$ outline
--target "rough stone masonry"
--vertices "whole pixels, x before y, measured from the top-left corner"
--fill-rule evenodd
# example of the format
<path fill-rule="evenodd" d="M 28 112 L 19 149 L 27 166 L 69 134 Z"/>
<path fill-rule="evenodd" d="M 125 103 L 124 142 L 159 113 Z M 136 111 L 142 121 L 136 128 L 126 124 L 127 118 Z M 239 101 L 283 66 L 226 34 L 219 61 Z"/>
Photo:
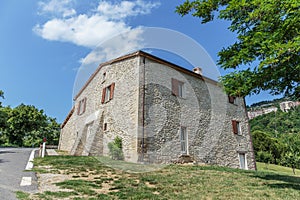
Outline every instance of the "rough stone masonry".
<path fill-rule="evenodd" d="M 255 169 L 255 162 L 244 98 L 228 97 L 218 82 L 203 76 L 198 67 L 194 72 L 151 55 L 142 51 L 138 51 L 101 64 L 74 99 L 74 105 L 63 124 L 60 137 L 59 149 L 67 151 L 72 155 L 102 155 L 107 156 L 109 152 L 107 144 L 117 136 L 122 138 L 124 156 L 126 161 L 146 163 L 165 163 L 189 161 L 226 166 L 234 168 Z"/>

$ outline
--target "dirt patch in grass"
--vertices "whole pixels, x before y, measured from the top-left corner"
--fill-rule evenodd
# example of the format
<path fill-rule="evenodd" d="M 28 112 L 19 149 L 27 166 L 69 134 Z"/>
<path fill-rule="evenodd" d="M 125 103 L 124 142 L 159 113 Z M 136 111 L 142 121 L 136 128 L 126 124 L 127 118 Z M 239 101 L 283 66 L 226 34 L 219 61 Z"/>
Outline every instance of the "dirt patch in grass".
<path fill-rule="evenodd" d="M 58 192 L 59 191 L 72 191 L 68 189 L 63 189 L 58 186 L 56 186 L 56 183 L 63 182 L 63 181 L 71 179 L 71 175 L 59 174 L 43 173 L 37 175 L 38 179 L 38 187 L 39 193 L 42 193 L 46 191 Z"/>

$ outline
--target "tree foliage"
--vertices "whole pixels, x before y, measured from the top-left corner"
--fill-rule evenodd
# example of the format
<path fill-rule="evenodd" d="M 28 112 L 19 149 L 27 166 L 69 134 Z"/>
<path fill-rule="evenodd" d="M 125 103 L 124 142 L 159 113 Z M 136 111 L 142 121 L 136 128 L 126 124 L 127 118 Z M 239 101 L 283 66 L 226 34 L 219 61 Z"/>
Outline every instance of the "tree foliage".
<path fill-rule="evenodd" d="M 299 99 L 300 97 L 300 36 L 300 0 L 201 0 L 186 1 L 177 8 L 176 12 L 183 16 L 191 13 L 193 16 L 201 18 L 202 23 L 213 21 L 216 14 L 221 19 L 231 22 L 229 30 L 237 34 L 237 39 L 235 43 L 222 49 L 219 53 L 219 59 L 218 64 L 225 69 L 234 69 L 234 71 L 222 77 L 221 79 L 228 94 L 238 96 L 245 96 L 249 94 L 256 94 L 263 90 L 269 91 L 273 94 L 284 94 Z"/>
<path fill-rule="evenodd" d="M 60 131 L 60 125 L 56 121 L 56 119 L 46 116 L 43 110 L 38 110 L 35 106 L 22 104 L 14 108 L 6 107 L 0 107 L 0 146 L 23 146 L 28 147 L 37 146 L 41 143 L 43 138 L 46 137 L 48 144 L 58 144 L 59 135 Z"/>
<path fill-rule="evenodd" d="M 123 152 L 122 149 L 122 140 L 121 138 L 117 136 L 114 140 L 113 142 L 108 143 L 109 152 L 112 159 L 119 160 L 123 160 L 124 158 Z"/>

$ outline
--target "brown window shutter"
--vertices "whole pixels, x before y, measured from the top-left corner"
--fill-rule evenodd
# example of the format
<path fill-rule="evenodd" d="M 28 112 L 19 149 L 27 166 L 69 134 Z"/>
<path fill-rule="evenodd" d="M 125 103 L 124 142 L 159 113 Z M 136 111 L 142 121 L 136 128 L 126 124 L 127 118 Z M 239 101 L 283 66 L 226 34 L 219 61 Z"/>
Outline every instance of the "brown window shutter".
<path fill-rule="evenodd" d="M 172 78 L 171 80 L 172 84 L 172 94 L 176 96 L 178 96 L 178 80 Z"/>
<path fill-rule="evenodd" d="M 232 103 L 233 105 L 235 98 L 234 96 L 228 96 L 229 102 L 230 103 Z"/>
<path fill-rule="evenodd" d="M 110 87 L 110 100 L 113 99 L 114 93 L 115 83 L 112 83 Z"/>
<path fill-rule="evenodd" d="M 80 113 L 81 101 L 78 102 L 77 115 L 80 115 Z"/>
<path fill-rule="evenodd" d="M 85 96 L 84 100 L 84 104 L 83 107 L 84 105 L 83 110 L 83 114 L 85 112 L 86 108 L 86 104 L 87 98 Z"/>
<path fill-rule="evenodd" d="M 236 120 L 232 120 L 233 133 L 236 134 L 238 134 L 237 121 Z"/>
<path fill-rule="evenodd" d="M 105 98 L 106 88 L 103 88 L 102 94 L 102 98 L 101 103 L 103 104 L 105 100 Z"/>

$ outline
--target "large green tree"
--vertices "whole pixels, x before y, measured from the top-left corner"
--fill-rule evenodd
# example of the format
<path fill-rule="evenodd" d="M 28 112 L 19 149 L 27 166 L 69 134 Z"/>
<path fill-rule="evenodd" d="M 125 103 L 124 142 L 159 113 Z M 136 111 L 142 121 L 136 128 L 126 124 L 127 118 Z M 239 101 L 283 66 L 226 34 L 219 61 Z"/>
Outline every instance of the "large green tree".
<path fill-rule="evenodd" d="M 229 30 L 237 34 L 237 40 L 231 45 L 222 49 L 219 53 L 219 59 L 218 64 L 225 69 L 234 69 L 234 71 L 222 77 L 221 79 L 227 93 L 236 96 L 245 96 L 249 94 L 256 94 L 263 90 L 269 91 L 273 94 L 282 94 L 300 99 L 300 10 L 300 0 L 195 0 L 191 1 L 187 0 L 176 8 L 176 12 L 183 16 L 191 13 L 193 16 L 201 18 L 202 23 L 206 23 L 214 20 L 216 14 L 219 19 L 226 20 L 230 22 Z"/>
<path fill-rule="evenodd" d="M 1 108 L 5 116 L 5 123 L 0 128 L 1 132 L 0 139 L 0 145 L 4 145 L 25 146 L 29 147 L 34 146 L 38 146 L 42 141 L 44 137 L 48 139 L 47 140 L 48 144 L 58 144 L 59 135 L 60 131 L 60 125 L 57 123 L 55 118 L 48 117 L 43 110 L 38 110 L 35 106 L 31 105 L 26 105 L 22 104 L 14 108 L 6 107 Z"/>

